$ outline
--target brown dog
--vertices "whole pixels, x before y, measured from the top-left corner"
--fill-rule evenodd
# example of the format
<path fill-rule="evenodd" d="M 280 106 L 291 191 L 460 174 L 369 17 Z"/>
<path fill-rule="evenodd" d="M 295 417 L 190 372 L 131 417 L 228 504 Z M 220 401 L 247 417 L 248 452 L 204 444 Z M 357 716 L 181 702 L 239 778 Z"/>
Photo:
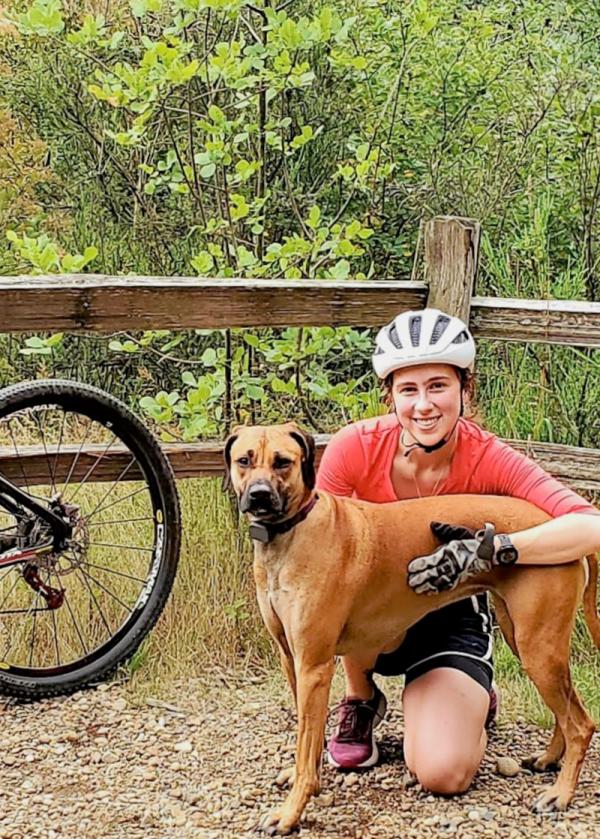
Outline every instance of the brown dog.
<path fill-rule="evenodd" d="M 588 557 L 588 582 L 585 561 L 553 566 L 499 568 L 466 582 L 450 592 L 437 595 L 417 595 L 407 586 L 407 563 L 415 557 L 431 553 L 437 546 L 428 526 L 433 519 L 478 529 L 486 520 L 495 523 L 497 531 L 511 533 L 541 523 L 550 517 L 526 502 L 505 497 L 460 495 L 424 498 L 388 504 L 373 504 L 320 492 L 315 504 L 314 442 L 294 424 L 236 428 L 225 444 L 227 472 L 242 512 L 249 516 L 255 549 L 254 572 L 260 610 L 269 631 L 277 643 L 299 717 L 294 785 L 282 807 L 265 817 L 261 826 L 272 834 L 286 834 L 296 828 L 307 801 L 318 789 L 329 693 L 336 655 L 391 651 L 399 646 L 407 629 L 427 613 L 453 601 L 487 590 L 493 593 L 497 616 L 505 637 L 556 718 L 554 733 L 546 751 L 530 759 L 529 765 L 540 772 L 553 767 L 565 756 L 557 781 L 534 802 L 536 811 L 563 810 L 570 803 L 594 727 L 572 685 L 569 664 L 570 641 L 578 605 L 584 592 L 585 617 L 595 643 L 600 649 L 600 622 L 596 609 L 597 562 Z"/>

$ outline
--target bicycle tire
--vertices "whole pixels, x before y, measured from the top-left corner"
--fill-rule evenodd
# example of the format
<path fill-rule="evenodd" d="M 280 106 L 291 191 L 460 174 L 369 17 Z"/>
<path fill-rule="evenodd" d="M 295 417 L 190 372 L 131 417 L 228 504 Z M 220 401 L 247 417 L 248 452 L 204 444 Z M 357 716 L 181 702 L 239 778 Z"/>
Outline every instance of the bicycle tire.
<path fill-rule="evenodd" d="M 179 499 L 172 469 L 168 460 L 151 432 L 122 402 L 96 387 L 66 380 L 40 380 L 16 384 L 0 391 L 0 421 L 11 418 L 18 412 L 54 406 L 84 417 L 108 428 L 133 455 L 148 486 L 149 497 L 155 519 L 153 525 L 155 542 L 160 542 L 158 534 L 162 532 L 162 544 L 152 552 L 149 577 L 139 597 L 140 604 L 123 626 L 91 655 L 58 668 L 25 668 L 0 661 L 0 693 L 30 700 L 67 694 L 102 682 L 132 657 L 155 624 L 164 608 L 173 585 L 179 557 L 181 536 Z M 158 526 L 162 518 L 163 527 Z"/>

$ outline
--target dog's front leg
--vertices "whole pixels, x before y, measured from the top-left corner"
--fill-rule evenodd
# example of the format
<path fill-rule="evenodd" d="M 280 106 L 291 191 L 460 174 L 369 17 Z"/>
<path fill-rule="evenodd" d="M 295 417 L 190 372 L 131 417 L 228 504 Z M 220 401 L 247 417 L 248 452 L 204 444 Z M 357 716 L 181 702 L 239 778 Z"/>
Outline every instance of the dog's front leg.
<path fill-rule="evenodd" d="M 334 670 L 334 661 L 333 656 L 328 662 L 316 664 L 301 660 L 296 662 L 298 727 L 295 776 L 293 785 L 282 807 L 266 816 L 261 823 L 261 827 L 270 834 L 286 835 L 294 830 L 298 825 L 308 799 L 319 790 L 319 777 L 324 738 L 330 687 Z"/>

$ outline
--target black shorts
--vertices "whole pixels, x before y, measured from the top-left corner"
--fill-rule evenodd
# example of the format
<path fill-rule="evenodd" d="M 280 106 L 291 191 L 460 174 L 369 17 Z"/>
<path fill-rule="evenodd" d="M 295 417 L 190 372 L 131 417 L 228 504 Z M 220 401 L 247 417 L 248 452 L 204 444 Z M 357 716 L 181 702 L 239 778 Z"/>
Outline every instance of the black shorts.
<path fill-rule="evenodd" d="M 386 676 L 405 675 L 407 684 L 427 672 L 439 667 L 450 667 L 465 672 L 489 691 L 491 687 L 493 676 L 492 645 L 492 624 L 487 595 L 483 594 L 453 603 L 427 615 L 409 629 L 401 646 L 393 652 L 379 655 L 373 672 Z"/>

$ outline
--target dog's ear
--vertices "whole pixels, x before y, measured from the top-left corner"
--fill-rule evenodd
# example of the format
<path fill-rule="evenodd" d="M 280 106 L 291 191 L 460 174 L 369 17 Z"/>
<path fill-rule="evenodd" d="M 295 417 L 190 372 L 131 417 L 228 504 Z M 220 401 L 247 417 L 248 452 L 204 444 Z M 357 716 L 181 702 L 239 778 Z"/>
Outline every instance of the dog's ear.
<path fill-rule="evenodd" d="M 304 483 L 308 489 L 313 489 L 316 482 L 315 459 L 315 442 L 313 436 L 301 430 L 290 432 L 291 437 L 299 444 L 303 452 L 302 465 L 302 475 Z"/>
<path fill-rule="evenodd" d="M 238 436 L 237 432 L 240 430 L 236 427 L 226 441 L 223 452 L 225 467 L 225 472 L 222 483 L 222 490 L 225 491 L 229 489 L 231 485 L 231 477 L 230 473 L 231 467 L 231 449 Z"/>

